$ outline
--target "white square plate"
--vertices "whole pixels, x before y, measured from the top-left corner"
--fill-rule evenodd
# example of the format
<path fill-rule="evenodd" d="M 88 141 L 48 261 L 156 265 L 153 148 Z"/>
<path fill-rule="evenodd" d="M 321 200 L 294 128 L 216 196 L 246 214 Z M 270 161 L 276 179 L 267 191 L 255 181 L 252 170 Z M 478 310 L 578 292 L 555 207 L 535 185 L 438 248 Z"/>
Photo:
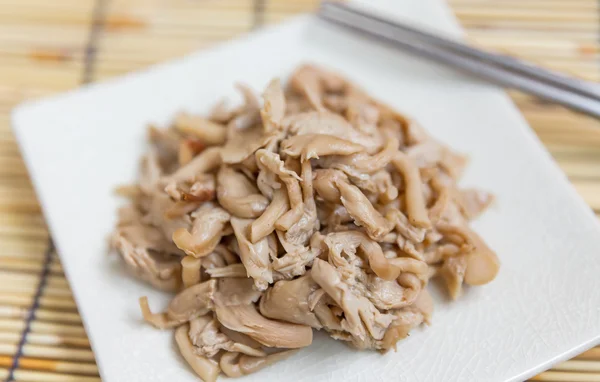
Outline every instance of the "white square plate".
<path fill-rule="evenodd" d="M 503 91 L 441 67 L 405 55 L 337 29 L 307 16 L 278 27 L 266 29 L 237 41 L 132 75 L 19 107 L 14 114 L 14 128 L 68 276 L 105 382 L 197 381 L 178 355 L 170 332 L 160 332 L 143 323 L 136 299 L 147 294 L 155 309 L 168 298 L 127 276 L 106 255 L 106 239 L 113 227 L 119 202 L 112 191 L 116 185 L 134 180 L 139 158 L 145 147 L 145 126 L 150 122 L 165 124 L 178 110 L 205 111 L 219 96 L 228 94 L 234 82 L 242 80 L 259 90 L 274 76 L 284 76 L 301 61 L 312 61 L 338 70 L 377 97 L 416 118 L 437 137 L 472 157 L 464 182 L 495 192 L 498 203 L 476 223 L 476 228 L 499 254 L 502 264 L 498 278 L 489 285 L 471 289 L 456 303 L 438 299 L 431 327 L 416 332 L 398 345 L 397 353 L 356 352 L 338 342 L 317 335 L 313 345 L 292 358 L 244 379 L 250 381 L 518 381 L 596 344 L 600 338 L 600 255 L 600 236 L 595 217 L 573 189 Z M 390 0 L 386 11 L 458 36 L 461 32 L 443 4 L 435 0 Z"/>

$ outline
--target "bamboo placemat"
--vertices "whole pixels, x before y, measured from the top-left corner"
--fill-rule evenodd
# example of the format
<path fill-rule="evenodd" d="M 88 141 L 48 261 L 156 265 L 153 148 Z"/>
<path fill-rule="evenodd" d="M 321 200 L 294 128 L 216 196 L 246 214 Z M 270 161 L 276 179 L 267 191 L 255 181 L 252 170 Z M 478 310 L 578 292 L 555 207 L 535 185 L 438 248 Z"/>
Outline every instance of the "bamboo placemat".
<path fill-rule="evenodd" d="M 239 35 L 262 25 L 281 21 L 296 14 L 316 9 L 317 0 L 59 0 L 0 0 L 0 379 L 22 381 L 99 381 L 98 370 L 60 262 L 49 241 L 48 232 L 28 176 L 9 126 L 9 113 L 12 107 L 24 100 L 73 88 L 85 82 L 105 79 L 175 57 Z M 594 81 L 600 81 L 599 9 L 597 0 L 448 0 L 467 31 L 471 43 L 511 54 Z M 600 122 L 514 92 L 513 97 L 529 122 L 581 194 L 596 212 L 600 214 Z M 600 381 L 600 348 L 595 348 L 536 377 L 539 381 Z"/>

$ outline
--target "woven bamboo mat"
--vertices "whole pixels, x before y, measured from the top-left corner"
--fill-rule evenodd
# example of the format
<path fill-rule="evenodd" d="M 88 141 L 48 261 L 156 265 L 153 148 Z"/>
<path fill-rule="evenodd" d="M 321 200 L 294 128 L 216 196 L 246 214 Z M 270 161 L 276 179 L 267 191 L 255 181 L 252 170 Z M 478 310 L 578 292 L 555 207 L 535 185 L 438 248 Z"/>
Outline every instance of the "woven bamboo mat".
<path fill-rule="evenodd" d="M 49 243 L 48 232 L 24 165 L 9 126 L 9 113 L 12 107 L 24 100 L 73 88 L 85 82 L 105 79 L 175 57 L 239 35 L 262 25 L 281 21 L 298 13 L 314 10 L 317 0 L 55 0 L 0 0 L 0 379 L 22 381 L 99 381 L 98 372 L 87 338 L 58 258 Z M 449 0 L 473 44 L 515 55 L 589 80 L 600 81 L 599 9 L 597 0 Z M 596 212 L 600 214 L 600 122 L 514 92 L 513 97 L 529 122 L 581 194 Z M 539 381 L 600 381 L 600 348 L 595 348 L 536 377 Z"/>

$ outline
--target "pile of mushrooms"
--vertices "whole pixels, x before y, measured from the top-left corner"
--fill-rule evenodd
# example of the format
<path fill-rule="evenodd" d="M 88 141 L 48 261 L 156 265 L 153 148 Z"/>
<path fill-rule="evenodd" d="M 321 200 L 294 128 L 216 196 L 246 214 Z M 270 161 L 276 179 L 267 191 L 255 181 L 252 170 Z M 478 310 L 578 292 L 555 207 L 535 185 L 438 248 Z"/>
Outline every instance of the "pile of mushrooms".
<path fill-rule="evenodd" d="M 287 357 L 297 349 L 311 345 L 313 329 L 321 330 L 355 348 L 388 351 L 414 328 L 431 320 L 432 300 L 426 289 L 429 279 L 439 277 L 453 300 L 461 294 L 464 285 L 481 285 L 493 280 L 499 269 L 497 256 L 467 224 L 487 207 L 493 199 L 487 192 L 461 189 L 456 185 L 467 160 L 430 136 L 417 123 L 376 100 L 340 76 L 308 64 L 295 70 L 284 89 L 277 78 L 269 83 L 259 100 L 246 86 L 239 86 L 244 104 L 230 109 L 222 101 L 206 116 L 179 114 L 167 129 L 149 128 L 150 150 L 142 161 L 138 183 L 118 189 L 131 202 L 121 209 L 112 242 L 130 273 L 160 289 L 176 293 L 165 313 L 152 313 L 145 296 L 139 300 L 144 319 L 159 329 L 173 329 L 180 353 L 203 381 L 214 381 L 221 372 L 232 378 L 246 375 Z"/>

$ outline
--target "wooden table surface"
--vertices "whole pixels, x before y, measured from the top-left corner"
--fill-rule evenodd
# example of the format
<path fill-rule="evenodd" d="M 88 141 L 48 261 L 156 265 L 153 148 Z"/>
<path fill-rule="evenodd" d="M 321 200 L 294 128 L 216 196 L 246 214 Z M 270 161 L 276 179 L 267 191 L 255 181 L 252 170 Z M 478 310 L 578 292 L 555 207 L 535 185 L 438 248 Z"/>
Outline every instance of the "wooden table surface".
<path fill-rule="evenodd" d="M 298 13 L 311 11 L 318 5 L 316 0 L 39 0 L 0 0 L 0 379 L 12 378 L 17 381 L 99 381 L 98 372 L 87 338 L 58 258 L 49 244 L 49 235 L 35 195 L 9 125 L 9 111 L 21 101 L 70 89 L 91 81 L 99 81 L 197 50 L 245 33 L 262 25 L 279 22 Z M 448 0 L 473 44 L 514 55 L 593 81 L 600 81 L 599 8 L 597 0 Z M 600 122 L 518 93 L 510 93 L 528 121 L 591 208 L 600 214 Z M 600 381 L 600 348 L 596 348 L 535 377 L 544 381 Z"/>

